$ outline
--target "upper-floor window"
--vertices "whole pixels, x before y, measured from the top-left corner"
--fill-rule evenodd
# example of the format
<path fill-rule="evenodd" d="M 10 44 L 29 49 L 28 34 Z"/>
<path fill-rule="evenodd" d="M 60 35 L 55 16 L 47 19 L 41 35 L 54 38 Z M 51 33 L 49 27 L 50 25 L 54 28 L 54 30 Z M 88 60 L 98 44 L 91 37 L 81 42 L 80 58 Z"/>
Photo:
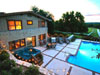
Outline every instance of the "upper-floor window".
<path fill-rule="evenodd" d="M 43 27 L 45 27 L 45 21 L 41 21 L 42 28 Z"/>
<path fill-rule="evenodd" d="M 18 20 L 12 20 L 8 21 L 8 29 L 11 30 L 21 30 L 22 28 L 22 21 Z"/>
<path fill-rule="evenodd" d="M 32 25 L 33 23 L 33 21 L 32 20 L 28 20 L 27 23 L 27 25 Z"/>
<path fill-rule="evenodd" d="M 38 21 L 38 27 L 45 27 L 45 21 Z"/>

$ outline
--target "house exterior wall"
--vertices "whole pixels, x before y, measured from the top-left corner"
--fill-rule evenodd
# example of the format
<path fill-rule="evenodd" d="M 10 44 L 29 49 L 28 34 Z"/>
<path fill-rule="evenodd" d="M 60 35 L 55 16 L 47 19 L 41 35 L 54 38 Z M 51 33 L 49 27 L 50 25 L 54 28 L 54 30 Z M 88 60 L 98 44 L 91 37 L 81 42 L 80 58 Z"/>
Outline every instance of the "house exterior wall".
<path fill-rule="evenodd" d="M 3 41 L 4 44 L 6 44 L 8 50 L 9 48 L 9 44 L 7 44 L 11 41 L 17 40 L 29 37 L 36 36 L 36 46 L 40 45 L 39 44 L 38 35 L 45 34 L 46 34 L 46 37 L 47 35 L 47 30 L 48 30 L 47 26 L 47 22 L 45 20 L 45 27 L 39 27 L 38 29 L 38 21 L 41 20 L 42 22 L 43 19 L 33 16 L 27 15 L 16 15 L 18 16 L 14 16 L 4 17 L 0 18 L 0 40 Z M 9 20 L 21 20 L 22 22 L 22 30 L 17 30 L 9 31 L 8 28 L 7 21 Z M 33 22 L 33 24 L 31 25 L 27 25 L 27 20 L 32 20 Z M 46 38 L 47 41 L 47 37 Z"/>
<path fill-rule="evenodd" d="M 7 21 L 10 20 L 21 20 L 22 22 L 22 29 L 27 29 L 34 28 L 38 28 L 38 21 L 42 21 L 44 20 L 37 17 L 28 15 L 16 15 L 18 16 L 14 16 L 2 17 L 0 19 L 0 31 L 9 31 L 8 28 Z M 27 20 L 32 20 L 33 22 L 33 24 L 31 25 L 27 25 Z M 45 20 L 45 26 L 47 26 L 47 22 Z"/>

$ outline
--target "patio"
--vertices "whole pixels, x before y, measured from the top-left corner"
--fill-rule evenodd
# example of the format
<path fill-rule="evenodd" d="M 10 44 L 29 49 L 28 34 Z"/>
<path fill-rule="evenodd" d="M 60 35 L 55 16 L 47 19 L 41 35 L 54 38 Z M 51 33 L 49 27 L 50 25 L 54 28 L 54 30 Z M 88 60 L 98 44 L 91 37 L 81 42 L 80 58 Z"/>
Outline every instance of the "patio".
<path fill-rule="evenodd" d="M 70 54 L 73 55 L 75 55 L 78 49 L 81 42 L 81 39 L 77 39 L 73 42 L 70 42 L 68 45 L 64 43 L 62 44 L 57 44 L 55 48 L 48 49 L 47 50 L 45 46 L 39 47 L 33 47 L 40 50 L 41 50 L 41 51 L 43 55 L 43 64 L 40 66 L 39 67 L 40 72 L 44 73 L 46 75 L 56 75 L 54 74 L 59 75 L 100 75 L 97 73 L 95 73 L 91 71 L 78 67 L 67 62 L 67 58 L 68 58 Z M 9 51 L 8 52 L 10 55 L 10 59 L 13 59 L 17 64 L 22 65 L 28 67 L 32 65 L 32 64 L 27 62 L 16 59 Z"/>
<path fill-rule="evenodd" d="M 55 48 L 47 49 L 48 50 L 44 49 L 46 50 L 41 50 L 41 48 L 39 47 L 35 47 L 38 49 L 42 51 L 43 56 L 44 60 L 43 58 L 43 64 L 41 66 L 47 69 L 52 71 L 58 75 L 67 75 L 67 72 L 71 74 L 69 75 L 91 75 L 94 73 L 92 72 L 87 70 L 73 65 L 69 63 L 67 63 L 67 59 L 69 56 L 69 54 L 75 55 L 78 49 L 81 42 L 81 39 L 77 39 L 73 42 L 72 42 L 69 44 L 68 45 L 64 43 L 62 44 L 57 44 Z M 72 69 L 70 71 L 70 69 L 72 65 Z M 95 75 L 98 75 L 96 72 Z"/>

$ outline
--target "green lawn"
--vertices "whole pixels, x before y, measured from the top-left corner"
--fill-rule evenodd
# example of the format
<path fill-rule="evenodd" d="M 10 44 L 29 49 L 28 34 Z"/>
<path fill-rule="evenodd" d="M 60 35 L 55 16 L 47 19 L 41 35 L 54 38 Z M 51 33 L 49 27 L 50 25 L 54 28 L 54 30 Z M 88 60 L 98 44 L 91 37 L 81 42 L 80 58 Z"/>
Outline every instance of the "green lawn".
<path fill-rule="evenodd" d="M 89 27 L 88 30 L 88 32 L 84 34 L 87 34 L 91 33 L 91 36 L 99 38 L 97 37 L 99 37 L 97 32 L 97 28 L 93 28 Z M 68 35 L 69 36 L 73 34 L 71 33 L 70 33 L 59 31 L 55 31 L 57 32 Z M 81 34 L 74 34 L 76 38 L 81 38 L 83 37 L 79 35 Z M 93 33 L 90 32 L 94 31 L 93 32 Z"/>
<path fill-rule="evenodd" d="M 93 34 L 92 32 L 91 36 L 98 37 L 99 37 L 97 32 L 97 28 L 90 28 L 90 30 L 93 30 Z"/>
<path fill-rule="evenodd" d="M 92 32 L 93 28 L 88 28 L 88 33 Z"/>

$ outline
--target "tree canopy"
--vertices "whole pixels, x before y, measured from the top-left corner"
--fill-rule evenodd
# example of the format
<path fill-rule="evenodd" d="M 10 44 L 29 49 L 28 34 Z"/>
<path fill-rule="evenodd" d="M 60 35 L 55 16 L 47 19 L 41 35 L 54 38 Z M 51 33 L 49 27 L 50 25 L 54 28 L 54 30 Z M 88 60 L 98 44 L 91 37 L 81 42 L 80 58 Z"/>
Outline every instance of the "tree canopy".
<path fill-rule="evenodd" d="M 80 12 L 76 12 L 76 14 L 73 10 L 72 12 L 67 12 L 63 14 L 61 19 L 55 22 L 55 26 L 56 24 L 55 28 L 58 30 L 68 32 L 87 32 L 88 30 L 87 26 L 85 24 L 84 17 Z"/>
<path fill-rule="evenodd" d="M 47 26 L 48 24 L 48 33 L 53 34 L 54 32 L 54 23 L 53 16 L 50 12 L 46 11 L 43 10 L 38 8 L 39 7 L 33 6 L 32 9 L 33 12 L 45 17 L 53 21 L 48 21 L 47 24 L 48 22 Z"/>

